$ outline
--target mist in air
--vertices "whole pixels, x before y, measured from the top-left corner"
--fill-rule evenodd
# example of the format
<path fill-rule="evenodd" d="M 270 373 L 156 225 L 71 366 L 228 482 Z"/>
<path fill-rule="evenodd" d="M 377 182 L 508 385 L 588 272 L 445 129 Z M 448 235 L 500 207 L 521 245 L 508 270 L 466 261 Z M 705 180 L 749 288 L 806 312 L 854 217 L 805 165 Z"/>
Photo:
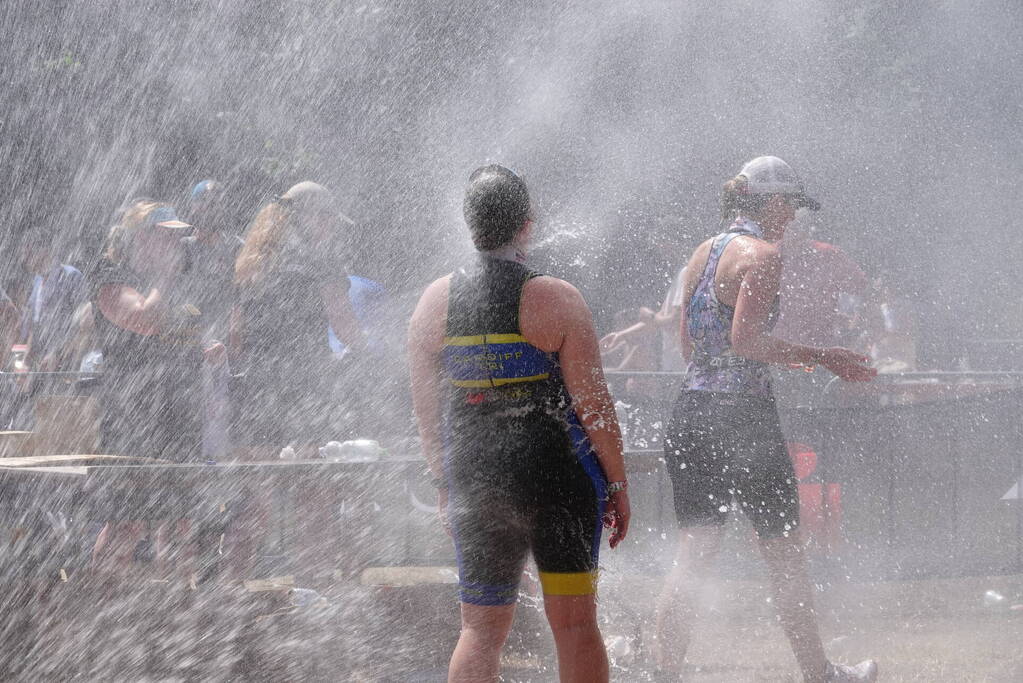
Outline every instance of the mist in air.
<path fill-rule="evenodd" d="M 813 425 L 845 425 L 814 433 L 816 456 L 837 453 L 813 484 L 841 483 L 847 549 L 811 564 L 826 646 L 839 657 L 877 656 L 896 680 L 1017 680 L 1023 661 L 1010 644 L 1022 634 L 1023 548 L 1023 511 L 1002 496 L 1020 479 L 1019 375 L 999 375 L 997 388 L 965 389 L 994 379 L 976 373 L 1023 371 L 1023 307 L 1019 306 L 1023 157 L 1023 6 L 1012 0 L 914 3 L 718 2 L 326 2 L 269 0 L 30 2 L 3 3 L 0 120 L 0 285 L 14 292 L 24 278 L 17 255 L 22 234 L 36 225 L 55 229 L 54 256 L 91 276 L 120 209 L 133 198 L 151 196 L 185 211 L 193 185 L 208 177 L 223 183 L 229 199 L 227 232 L 242 237 L 260 208 L 302 180 L 320 182 L 346 216 L 340 251 L 348 273 L 377 281 L 389 296 L 371 362 L 340 375 L 337 441 L 373 439 L 400 468 L 316 470 L 189 483 L 212 505 L 260 490 L 281 514 L 276 545 L 263 547 L 263 574 L 319 576 L 320 584 L 246 593 L 235 580 L 229 600 L 205 583 L 173 594 L 144 566 L 115 589 L 89 574 L 89 553 L 103 514 L 81 503 L 95 490 L 140 491 L 159 485 L 142 473 L 101 479 L 94 489 L 12 475 L 0 481 L 5 571 L 13 593 L 2 608 L 3 671 L 13 680 L 436 680 L 459 632 L 451 542 L 433 518 L 433 491 L 424 478 L 408 395 L 404 336 L 409 315 L 426 284 L 474 258 L 461 212 L 464 186 L 473 168 L 499 162 L 525 178 L 537 209 L 532 267 L 569 280 L 584 293 L 600 335 L 617 329 L 625 312 L 659 307 L 674 277 L 697 245 L 721 231 L 721 186 L 754 156 L 777 155 L 792 165 L 821 205 L 814 236 L 843 250 L 872 282 L 913 310 L 915 345 L 912 401 L 890 379 L 865 403 L 825 405 Z M 635 531 L 626 548 L 602 555 L 600 617 L 616 681 L 648 680 L 643 645 L 677 533 L 661 456 L 664 415 L 678 378 L 649 378 L 652 408 L 628 414 Z M 761 589 L 766 580 L 743 521 L 730 522 L 719 582 L 702 597 L 707 609 L 690 650 L 693 680 L 796 680 L 794 664 Z M 556 680 L 553 650 L 536 590 L 522 597 L 506 663 L 509 680 Z M 78 519 L 55 546 L 46 513 Z M 45 542 L 22 543 L 23 526 L 50 529 Z M 616 398 L 631 401 L 624 376 L 611 377 Z M 313 520 L 300 501 L 327 500 Z"/>

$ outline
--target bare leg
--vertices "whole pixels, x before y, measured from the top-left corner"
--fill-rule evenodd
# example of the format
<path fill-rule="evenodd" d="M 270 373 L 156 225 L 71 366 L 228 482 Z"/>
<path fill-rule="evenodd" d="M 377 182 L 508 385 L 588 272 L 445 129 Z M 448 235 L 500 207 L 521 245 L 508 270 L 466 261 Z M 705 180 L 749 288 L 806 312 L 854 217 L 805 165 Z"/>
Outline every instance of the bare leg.
<path fill-rule="evenodd" d="M 824 681 L 827 664 L 819 634 L 817 619 L 813 606 L 813 595 L 798 534 L 794 533 L 787 537 L 760 540 L 760 546 L 769 570 L 776 604 L 783 629 L 790 642 L 806 683 L 818 683 Z"/>
<path fill-rule="evenodd" d="M 482 683 L 498 680 L 501 651 L 510 630 L 514 616 L 515 605 L 483 606 L 461 603 L 462 624 L 460 636 L 449 665 L 448 679 L 449 683 Z"/>
<path fill-rule="evenodd" d="M 140 573 L 151 571 L 147 568 L 143 569 L 135 566 L 134 552 L 139 542 L 148 537 L 148 529 L 145 522 L 135 521 L 121 521 L 106 523 L 95 542 L 92 554 L 93 567 L 98 571 L 129 572 L 136 571 Z"/>
<path fill-rule="evenodd" d="M 237 507 L 228 527 L 224 531 L 223 545 L 225 574 L 224 578 L 229 581 L 237 581 L 254 578 L 260 549 L 269 533 L 272 515 L 272 498 L 260 494 L 246 487 L 232 492 L 233 505 Z M 271 460 L 276 457 L 271 447 L 261 446 L 249 448 L 236 448 L 233 454 L 235 462 L 256 462 L 264 460 Z"/>
<path fill-rule="evenodd" d="M 656 629 L 654 647 L 654 655 L 660 669 L 671 672 L 681 672 L 689 641 L 694 614 L 695 596 L 710 573 L 720 548 L 723 536 L 723 526 L 710 526 L 688 527 L 680 530 L 677 552 L 672 568 L 667 576 L 655 610 Z"/>
<path fill-rule="evenodd" d="M 559 678 L 562 683 L 598 683 L 608 681 L 609 673 L 607 655 L 596 620 L 596 598 L 595 594 L 570 596 L 545 594 L 544 599 L 545 610 L 554 636 L 558 656 Z"/>

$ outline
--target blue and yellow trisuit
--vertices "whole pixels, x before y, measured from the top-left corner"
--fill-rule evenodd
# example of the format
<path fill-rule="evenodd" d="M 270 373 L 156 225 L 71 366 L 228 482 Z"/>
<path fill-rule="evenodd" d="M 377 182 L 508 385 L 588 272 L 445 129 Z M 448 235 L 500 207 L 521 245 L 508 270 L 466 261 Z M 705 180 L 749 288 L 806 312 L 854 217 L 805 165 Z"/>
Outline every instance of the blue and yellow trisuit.
<path fill-rule="evenodd" d="M 481 605 L 501 605 L 515 603 L 523 567 L 530 550 L 538 567 L 545 595 L 583 595 L 595 592 L 602 517 L 606 499 L 606 479 L 570 401 L 561 376 L 557 354 L 545 352 L 524 341 L 519 326 L 519 304 L 524 284 L 537 274 L 516 262 L 481 255 L 475 264 L 452 274 L 442 366 L 449 383 L 449 398 L 445 415 L 446 473 L 450 487 L 449 512 L 458 559 L 461 601 Z"/>

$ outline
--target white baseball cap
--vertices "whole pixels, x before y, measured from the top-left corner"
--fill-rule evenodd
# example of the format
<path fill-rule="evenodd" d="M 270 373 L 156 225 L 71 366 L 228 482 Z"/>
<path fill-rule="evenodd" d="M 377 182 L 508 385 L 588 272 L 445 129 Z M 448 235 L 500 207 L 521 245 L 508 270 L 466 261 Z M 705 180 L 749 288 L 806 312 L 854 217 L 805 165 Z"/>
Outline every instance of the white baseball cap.
<path fill-rule="evenodd" d="M 302 210 L 315 211 L 327 211 L 337 215 L 340 221 L 349 225 L 355 225 L 355 221 L 339 211 L 335 200 L 331 192 L 321 185 L 311 181 L 303 181 L 292 186 L 277 200 L 294 205 Z"/>
<path fill-rule="evenodd" d="M 747 178 L 748 193 L 753 194 L 784 194 L 794 196 L 797 200 L 797 207 L 805 207 L 817 211 L 820 207 L 820 203 L 806 195 L 802 184 L 795 172 L 784 160 L 774 156 L 761 156 L 751 160 L 744 165 L 739 174 Z"/>

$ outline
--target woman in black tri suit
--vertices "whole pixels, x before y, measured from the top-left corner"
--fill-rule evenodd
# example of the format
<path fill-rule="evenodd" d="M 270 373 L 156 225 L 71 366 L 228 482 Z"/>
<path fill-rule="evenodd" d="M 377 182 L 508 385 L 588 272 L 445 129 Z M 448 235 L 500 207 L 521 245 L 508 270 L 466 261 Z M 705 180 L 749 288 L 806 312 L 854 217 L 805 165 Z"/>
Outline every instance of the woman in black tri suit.
<path fill-rule="evenodd" d="M 463 629 L 449 666 L 450 681 L 495 680 L 498 674 L 500 652 L 512 622 L 520 577 L 529 552 L 538 565 L 548 619 L 554 632 L 562 681 L 607 681 L 607 658 L 596 622 L 597 558 L 603 521 L 613 527 L 609 545 L 616 546 L 627 534 L 629 515 L 621 437 L 603 375 L 590 313 L 578 290 L 562 280 L 537 274 L 524 265 L 532 224 L 529 194 L 523 181 L 507 169 L 497 165 L 480 168 L 471 175 L 463 209 L 478 255 L 463 268 L 430 284 L 411 319 L 409 337 L 413 398 L 424 449 L 457 550 Z"/>

